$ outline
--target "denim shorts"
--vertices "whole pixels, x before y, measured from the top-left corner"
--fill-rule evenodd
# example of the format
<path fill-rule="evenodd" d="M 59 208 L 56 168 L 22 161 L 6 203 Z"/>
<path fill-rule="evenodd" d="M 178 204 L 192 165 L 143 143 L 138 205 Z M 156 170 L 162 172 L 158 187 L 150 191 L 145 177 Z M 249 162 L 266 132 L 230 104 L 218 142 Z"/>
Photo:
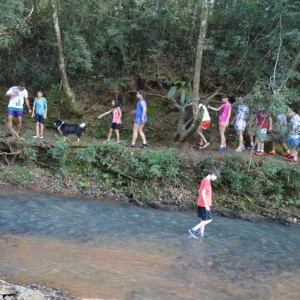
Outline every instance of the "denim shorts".
<path fill-rule="evenodd" d="M 35 114 L 35 119 L 36 123 L 44 124 L 45 120 L 44 121 L 44 116 L 43 115 Z"/>
<path fill-rule="evenodd" d="M 288 145 L 289 144 L 294 147 L 295 147 L 299 146 L 300 142 L 300 137 L 294 136 L 290 136 L 287 141 L 288 141 Z"/>
<path fill-rule="evenodd" d="M 139 125 L 143 124 L 142 120 L 143 119 L 136 117 L 134 121 L 135 124 L 139 124 Z M 148 122 L 147 121 L 147 117 L 144 118 L 144 123 Z"/>

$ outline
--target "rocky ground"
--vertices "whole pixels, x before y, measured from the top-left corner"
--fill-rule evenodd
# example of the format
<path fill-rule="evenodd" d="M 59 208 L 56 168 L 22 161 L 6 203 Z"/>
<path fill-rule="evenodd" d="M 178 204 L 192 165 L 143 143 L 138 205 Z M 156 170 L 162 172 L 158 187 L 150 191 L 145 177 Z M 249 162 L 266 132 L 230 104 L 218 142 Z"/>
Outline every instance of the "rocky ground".
<path fill-rule="evenodd" d="M 11 300 L 36 300 L 63 299 L 67 299 L 78 300 L 82 298 L 75 297 L 71 295 L 66 291 L 59 290 L 54 288 L 49 288 L 43 285 L 39 285 L 34 283 L 29 285 L 24 286 L 13 284 L 0 280 L 0 299 Z"/>

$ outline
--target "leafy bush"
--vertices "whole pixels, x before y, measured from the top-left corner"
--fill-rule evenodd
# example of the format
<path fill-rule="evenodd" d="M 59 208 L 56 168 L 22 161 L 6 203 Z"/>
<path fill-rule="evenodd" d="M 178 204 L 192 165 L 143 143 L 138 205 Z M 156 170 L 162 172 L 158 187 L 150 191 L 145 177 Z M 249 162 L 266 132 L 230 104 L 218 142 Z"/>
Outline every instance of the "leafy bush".
<path fill-rule="evenodd" d="M 62 166 L 66 164 L 67 158 L 67 154 L 69 149 L 69 145 L 65 138 L 61 138 L 55 143 L 54 147 L 48 150 L 48 153 Z"/>

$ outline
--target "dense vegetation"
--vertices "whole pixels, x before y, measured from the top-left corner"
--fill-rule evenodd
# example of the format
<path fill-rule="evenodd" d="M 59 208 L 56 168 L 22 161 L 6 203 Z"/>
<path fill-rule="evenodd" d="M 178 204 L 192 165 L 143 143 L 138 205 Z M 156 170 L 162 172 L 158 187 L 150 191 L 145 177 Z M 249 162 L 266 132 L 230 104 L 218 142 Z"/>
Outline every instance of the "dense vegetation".
<path fill-rule="evenodd" d="M 129 88 L 136 88 L 138 84 L 154 88 L 165 87 L 179 80 L 191 82 L 193 77 L 195 53 L 201 19 L 201 0 L 157 0 L 153 1 L 133 0 L 88 0 L 56 0 L 58 7 L 58 14 L 63 40 L 63 47 L 68 76 L 79 97 L 91 91 L 100 92 L 107 88 L 119 93 Z M 241 91 L 250 92 L 256 84 L 286 92 L 298 88 L 299 70 L 299 0 L 239 0 L 224 0 L 211 2 L 203 61 L 201 82 L 202 90 L 211 92 L 220 86 L 235 93 Z M 1 84 L 11 84 L 25 78 L 33 89 L 42 87 L 47 88 L 60 83 L 57 48 L 57 44 L 53 26 L 51 0 L 2 0 L 1 5 L 0 20 Z"/>

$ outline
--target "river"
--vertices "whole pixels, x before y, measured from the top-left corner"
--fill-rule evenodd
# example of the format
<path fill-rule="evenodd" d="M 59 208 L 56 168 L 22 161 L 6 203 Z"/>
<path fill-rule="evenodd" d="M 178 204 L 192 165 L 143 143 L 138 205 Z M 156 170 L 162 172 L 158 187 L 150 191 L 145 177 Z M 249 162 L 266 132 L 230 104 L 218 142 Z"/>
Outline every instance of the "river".
<path fill-rule="evenodd" d="M 186 231 L 198 222 L 196 213 L 160 211 L 93 200 L 79 199 L 59 195 L 33 194 L 18 192 L 1 192 L 0 197 L 0 276 L 3 280 L 26 284 L 39 283 L 52 287 L 68 290 L 71 294 L 86 298 L 127 300 L 244 299 L 300 299 L 300 228 L 273 224 L 264 224 L 220 217 L 215 217 L 213 222 L 206 229 L 207 239 L 197 240 L 190 237 Z"/>

